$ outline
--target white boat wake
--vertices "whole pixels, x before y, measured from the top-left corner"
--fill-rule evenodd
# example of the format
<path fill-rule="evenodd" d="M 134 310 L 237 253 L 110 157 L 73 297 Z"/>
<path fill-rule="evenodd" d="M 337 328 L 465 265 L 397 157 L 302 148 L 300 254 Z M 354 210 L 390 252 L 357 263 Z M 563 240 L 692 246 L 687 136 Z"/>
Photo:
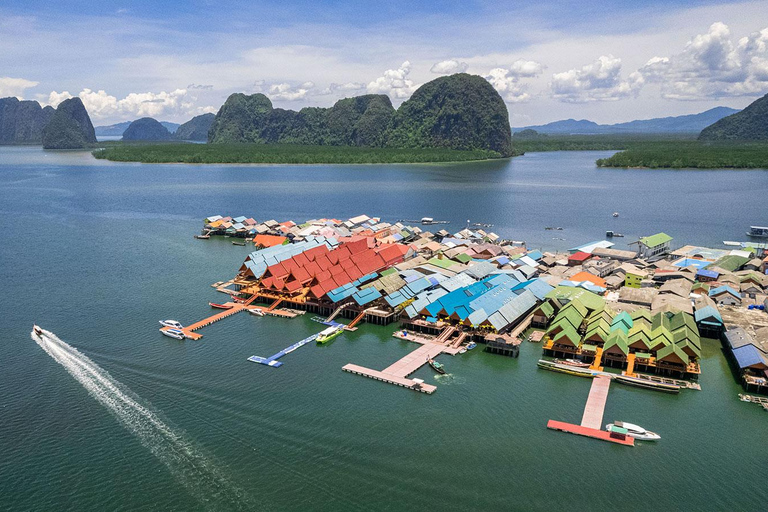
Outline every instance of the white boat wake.
<path fill-rule="evenodd" d="M 87 390 L 90 395 L 109 410 L 122 426 L 138 438 L 142 444 L 166 466 L 172 474 L 192 495 L 209 508 L 237 510 L 254 508 L 247 496 L 222 475 L 220 471 L 180 433 L 173 430 L 154 413 L 141 403 L 136 395 L 87 357 L 49 331 L 43 330 L 40 336 L 33 331 L 30 336 L 44 351 L 60 364 Z"/>

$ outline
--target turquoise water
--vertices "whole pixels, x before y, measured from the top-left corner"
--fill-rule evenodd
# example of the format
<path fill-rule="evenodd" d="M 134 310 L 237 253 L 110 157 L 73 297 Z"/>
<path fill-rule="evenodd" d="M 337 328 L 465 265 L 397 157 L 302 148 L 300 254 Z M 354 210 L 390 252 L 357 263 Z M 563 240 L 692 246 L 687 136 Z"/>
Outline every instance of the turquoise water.
<path fill-rule="evenodd" d="M 430 397 L 340 371 L 349 362 L 382 369 L 415 347 L 390 337 L 394 328 L 365 325 L 325 346 L 307 345 L 283 358 L 279 370 L 246 362 L 248 355 L 268 356 L 320 328 L 307 317 L 291 320 L 238 315 L 204 329 L 202 341 L 176 342 L 157 333 L 161 317 L 190 322 L 211 314 L 206 302 L 222 298 L 209 284 L 231 277 L 249 250 L 223 240 L 193 241 L 204 216 L 216 213 L 299 220 L 321 216 L 381 215 L 387 220 L 433 216 L 461 225 L 467 220 L 494 223 L 498 233 L 546 248 L 565 248 L 598 238 L 609 228 L 632 236 L 664 230 L 681 241 L 719 246 L 721 240 L 740 239 L 747 226 L 768 220 L 744 198 L 766 196 L 768 175 L 760 171 L 615 171 L 594 169 L 593 161 L 610 153 L 538 153 L 503 162 L 434 166 L 154 166 L 97 162 L 85 153 L 46 153 L 36 148 L 0 148 L 0 254 L 2 370 L 0 386 L 0 504 L 10 510 L 226 510 L 230 509 L 393 510 L 435 508 L 509 510 L 761 510 L 765 505 L 766 413 L 756 406 L 737 402 L 738 387 L 717 342 L 704 344 L 702 389 L 673 396 L 613 385 L 604 419 L 625 419 L 661 433 L 662 442 L 627 448 L 546 430 L 547 419 L 579 422 L 590 384 L 588 380 L 536 370 L 540 346 L 525 343 L 518 360 L 473 351 L 458 357 L 440 356 L 450 375 L 439 378 L 427 367 L 415 375 L 439 386 Z M 93 395 L 28 336 L 33 321 L 50 330 L 97 365 L 121 391 L 147 409 L 110 407 Z M 563 226 L 563 242 L 542 229 L 551 225 Z M 160 434 L 150 416 L 168 429 Z"/>

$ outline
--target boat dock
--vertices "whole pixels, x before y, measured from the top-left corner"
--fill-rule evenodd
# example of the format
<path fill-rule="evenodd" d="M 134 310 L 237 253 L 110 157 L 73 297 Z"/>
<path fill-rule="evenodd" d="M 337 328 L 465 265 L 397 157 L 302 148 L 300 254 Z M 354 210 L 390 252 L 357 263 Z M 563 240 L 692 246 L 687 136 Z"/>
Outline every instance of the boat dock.
<path fill-rule="evenodd" d="M 456 330 L 452 327 L 447 327 L 438 337 L 429 337 L 411 334 L 405 335 L 399 330 L 392 335 L 397 338 L 423 345 L 383 370 L 376 370 L 352 364 L 345 365 L 342 370 L 359 375 L 430 394 L 437 390 L 436 386 L 424 383 L 417 379 L 407 378 L 422 366 L 428 363 L 429 359 L 433 359 L 442 353 L 453 355 L 457 354 L 462 347 L 453 345 L 450 335 Z"/>
<path fill-rule="evenodd" d="M 610 377 L 599 375 L 593 379 L 589 394 L 580 425 L 577 425 L 554 420 L 549 420 L 547 424 L 547 428 L 607 441 L 627 446 L 634 446 L 634 439 L 628 436 L 622 437 L 615 437 L 609 432 L 602 430 L 602 424 L 604 412 L 611 380 Z"/>
<path fill-rule="evenodd" d="M 246 360 L 272 367 L 280 367 L 283 363 L 278 361 L 278 359 L 295 350 L 303 346 L 316 340 L 320 333 L 316 333 L 300 341 L 295 343 L 271 356 L 266 358 L 259 356 L 251 356 Z"/>

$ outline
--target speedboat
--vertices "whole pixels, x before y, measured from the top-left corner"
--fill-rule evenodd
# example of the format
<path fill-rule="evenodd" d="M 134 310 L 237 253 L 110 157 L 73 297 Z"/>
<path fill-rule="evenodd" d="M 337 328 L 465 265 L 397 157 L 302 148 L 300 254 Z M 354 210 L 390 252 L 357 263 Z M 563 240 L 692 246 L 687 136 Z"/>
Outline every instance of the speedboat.
<path fill-rule="evenodd" d="M 38 326 L 37 325 L 33 325 L 33 331 L 37 336 L 42 338 L 43 334 L 43 333 L 42 329 Z"/>
<path fill-rule="evenodd" d="M 182 329 L 183 325 L 179 322 L 174 320 L 163 320 L 159 321 L 159 323 L 164 326 L 173 328 L 174 329 Z"/>
<path fill-rule="evenodd" d="M 613 212 L 612 216 L 615 217 L 613 218 L 619 217 L 619 213 L 617 212 Z"/>
<path fill-rule="evenodd" d="M 436 361 L 433 359 L 429 359 L 428 362 L 431 367 L 438 373 L 441 374 L 445 374 L 446 372 L 444 366 L 440 363 Z"/>
<path fill-rule="evenodd" d="M 472 349 L 476 348 L 477 344 L 478 343 L 473 342 L 469 342 L 466 347 L 468 351 L 469 350 L 473 350 Z"/>
<path fill-rule="evenodd" d="M 265 314 L 261 308 L 250 308 L 252 309 L 248 309 L 248 312 L 254 315 L 259 316 L 265 316 Z"/>
<path fill-rule="evenodd" d="M 322 331 L 316 339 L 318 344 L 323 344 L 328 342 L 332 339 L 339 335 L 343 330 L 343 326 L 332 326 Z"/>
<path fill-rule="evenodd" d="M 184 333 L 180 330 L 171 328 L 172 329 L 160 329 L 160 331 L 163 335 L 176 339 L 181 340 L 185 339 L 185 337 Z"/>
<path fill-rule="evenodd" d="M 606 430 L 611 431 L 611 428 L 615 426 L 621 428 L 627 429 L 627 435 L 636 439 L 648 441 L 655 441 L 661 439 L 661 436 L 653 432 L 647 430 L 637 425 L 625 422 L 618 421 L 606 425 Z"/>
<path fill-rule="evenodd" d="M 210 302 L 209 301 L 209 306 L 213 307 L 214 308 L 223 309 L 227 310 L 232 308 L 234 306 L 226 304 L 221 304 Z"/>

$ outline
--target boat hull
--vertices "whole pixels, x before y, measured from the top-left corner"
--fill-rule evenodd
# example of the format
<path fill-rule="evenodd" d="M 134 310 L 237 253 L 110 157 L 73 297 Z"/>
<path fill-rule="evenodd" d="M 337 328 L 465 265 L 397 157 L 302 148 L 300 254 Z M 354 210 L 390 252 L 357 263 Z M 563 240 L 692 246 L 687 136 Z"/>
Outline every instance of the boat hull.
<path fill-rule="evenodd" d="M 674 384 L 670 384 L 635 378 L 622 375 L 617 375 L 614 379 L 621 383 L 632 386 L 655 390 L 658 391 L 676 394 L 680 392 L 680 386 Z"/>
<path fill-rule="evenodd" d="M 209 307 L 210 306 L 214 308 L 226 310 L 230 309 L 233 307 L 230 305 L 221 304 L 213 303 L 209 303 Z"/>
<path fill-rule="evenodd" d="M 547 370 L 572 375 L 589 378 L 592 378 L 597 374 L 589 369 L 572 366 L 563 365 L 544 360 L 540 360 L 537 364 L 538 367 Z"/>

